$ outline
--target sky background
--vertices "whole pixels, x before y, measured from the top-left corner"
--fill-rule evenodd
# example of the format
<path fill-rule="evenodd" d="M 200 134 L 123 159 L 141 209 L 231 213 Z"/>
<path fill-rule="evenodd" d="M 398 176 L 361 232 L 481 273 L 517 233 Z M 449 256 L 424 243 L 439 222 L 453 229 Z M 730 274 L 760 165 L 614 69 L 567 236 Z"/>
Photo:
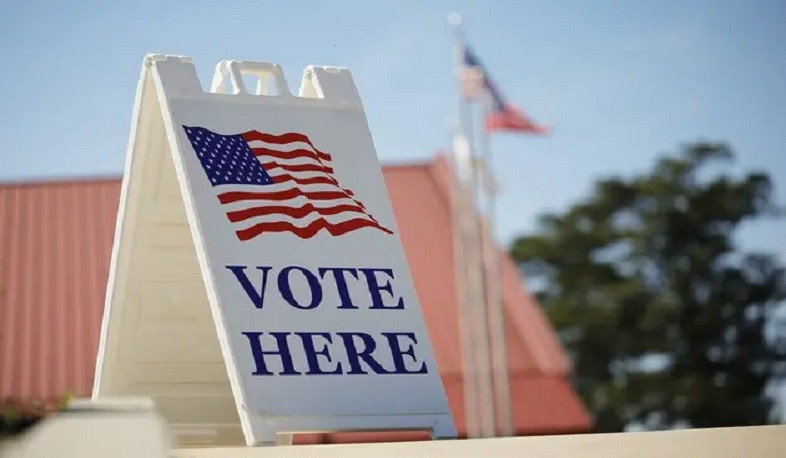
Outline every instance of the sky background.
<path fill-rule="evenodd" d="M 659 154 L 676 151 L 681 144 L 699 139 L 727 141 L 738 154 L 737 172 L 766 169 L 775 181 L 777 201 L 786 203 L 786 2 L 780 1 L 527 1 L 405 2 L 325 1 L 321 2 L 84 1 L 6 1 L 0 3 L 0 114 L 0 181 L 115 175 L 122 173 L 136 84 L 145 53 L 192 55 L 204 88 L 209 86 L 214 64 L 225 58 L 281 63 L 293 90 L 298 87 L 303 67 L 310 64 L 350 67 L 362 96 L 380 160 L 387 162 L 422 160 L 449 146 L 451 123 L 456 118 L 457 96 L 452 67 L 451 34 L 445 18 L 454 9 L 466 16 L 466 37 L 508 98 L 537 120 L 555 129 L 548 138 L 508 135 L 495 136 L 492 142 L 501 184 L 498 236 L 507 244 L 515 234 L 534 230 L 538 213 L 561 210 L 586 195 L 596 177 L 647 170 Z M 786 262 L 786 220 L 746 224 L 739 239 L 743 248 L 777 252 Z"/>

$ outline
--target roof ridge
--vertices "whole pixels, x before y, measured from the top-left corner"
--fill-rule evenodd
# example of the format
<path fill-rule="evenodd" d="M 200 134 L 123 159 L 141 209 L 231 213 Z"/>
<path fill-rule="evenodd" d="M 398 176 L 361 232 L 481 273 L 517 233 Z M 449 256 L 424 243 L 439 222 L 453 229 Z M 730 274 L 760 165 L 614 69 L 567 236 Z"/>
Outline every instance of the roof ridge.
<path fill-rule="evenodd" d="M 80 175 L 60 176 L 56 175 L 42 176 L 25 176 L 0 178 L 0 188 L 24 186 L 39 186 L 46 185 L 91 183 L 95 182 L 116 181 L 122 180 L 123 176 L 122 172 L 116 173 L 104 173 L 92 175 Z M 418 159 L 391 161 L 380 161 L 380 167 L 385 169 L 398 168 L 414 168 L 418 167 L 429 168 L 434 164 L 435 160 L 433 159 Z"/>
<path fill-rule="evenodd" d="M 31 177 L 8 179 L 0 179 L 0 189 L 7 188 L 44 186 L 61 185 L 73 185 L 104 182 L 120 182 L 122 179 L 122 174 L 113 175 L 107 174 L 105 175 L 83 176 L 65 176 L 59 177 L 55 176 L 45 177 Z"/>

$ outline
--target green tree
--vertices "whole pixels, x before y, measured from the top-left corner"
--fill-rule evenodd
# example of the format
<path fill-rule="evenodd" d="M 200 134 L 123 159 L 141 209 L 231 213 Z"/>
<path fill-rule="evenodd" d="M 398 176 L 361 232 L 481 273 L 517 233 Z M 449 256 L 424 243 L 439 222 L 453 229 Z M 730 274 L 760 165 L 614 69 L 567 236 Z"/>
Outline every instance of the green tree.
<path fill-rule="evenodd" d="M 562 213 L 542 216 L 538 233 L 516 239 L 510 251 L 528 276 L 544 287 L 537 293 L 575 365 L 574 385 L 595 417 L 598 431 L 619 431 L 632 424 L 655 430 L 680 425 L 700 427 L 764 424 L 774 421 L 775 409 L 767 386 L 783 377 L 786 346 L 781 332 L 771 332 L 778 309 L 786 297 L 786 274 L 772 255 L 739 252 L 734 245 L 735 231 L 744 221 L 777 213 L 771 200 L 772 184 L 766 172 L 734 177 L 727 167 L 734 159 L 731 150 L 723 144 L 700 143 L 684 147 L 680 154 L 659 159 L 651 171 L 626 178 L 599 179 L 591 196 Z"/>

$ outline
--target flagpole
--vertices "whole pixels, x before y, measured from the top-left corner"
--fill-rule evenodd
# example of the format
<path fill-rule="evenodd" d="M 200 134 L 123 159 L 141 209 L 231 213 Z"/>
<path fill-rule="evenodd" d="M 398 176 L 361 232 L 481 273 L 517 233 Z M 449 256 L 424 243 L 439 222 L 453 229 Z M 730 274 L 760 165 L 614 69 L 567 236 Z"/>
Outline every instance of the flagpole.
<path fill-rule="evenodd" d="M 454 167 L 454 187 L 451 193 L 451 198 L 453 221 L 453 239 L 456 276 L 456 294 L 463 361 L 463 393 L 466 429 L 468 438 L 480 437 L 479 401 L 477 383 L 477 365 L 475 359 L 472 328 L 469 307 L 469 291 L 467 279 L 467 261 L 465 253 L 466 235 L 464 212 L 464 171 L 469 150 L 471 147 L 463 133 L 464 115 L 464 101 L 460 97 L 459 102 L 460 118 L 455 130 L 451 132 Z M 461 26 L 462 20 L 458 13 L 453 13 L 447 18 L 454 32 L 454 70 L 458 72 L 462 53 Z"/>
<path fill-rule="evenodd" d="M 486 196 L 485 207 L 486 218 L 484 244 L 485 283 L 486 297 L 489 306 L 488 311 L 489 333 L 491 337 L 491 345 L 495 409 L 497 426 L 501 436 L 513 436 L 513 422 L 511 409 L 507 353 L 506 349 L 504 304 L 502 294 L 502 278 L 500 266 L 499 249 L 495 241 L 497 181 L 494 174 L 493 155 L 488 131 L 482 127 L 480 138 L 480 153 L 483 160 L 484 176 L 489 182 L 484 188 Z M 482 104 L 483 110 L 483 120 L 487 119 L 490 113 L 490 97 L 485 97 Z"/>
<path fill-rule="evenodd" d="M 459 319 L 459 332 L 462 352 L 463 366 L 463 390 L 465 418 L 468 439 L 480 437 L 480 422 L 476 356 L 474 351 L 472 323 L 469 301 L 469 291 L 467 279 L 467 262 L 465 250 L 466 238 L 466 229 L 463 205 L 465 199 L 463 184 L 455 175 L 450 195 L 451 213 L 453 220 L 453 239 L 457 306 Z M 456 174 L 462 173 L 461 154 L 460 148 L 468 146 L 460 144 L 457 140 L 459 136 L 458 132 L 452 131 L 453 140 L 454 168 Z"/>
<path fill-rule="evenodd" d="M 461 258 L 463 266 L 456 266 L 461 270 L 458 285 L 459 303 L 463 308 L 462 314 L 468 338 L 464 339 L 465 346 L 465 407 L 467 411 L 467 428 L 469 437 L 494 437 L 494 400 L 490 366 L 488 361 L 489 353 L 482 271 L 481 234 L 477 232 L 478 226 L 475 222 L 480 215 L 476 207 L 478 178 L 473 143 L 472 107 L 460 94 L 459 105 L 459 134 L 467 149 L 463 158 L 457 156 L 457 172 L 460 174 L 469 169 L 468 177 L 459 175 L 456 197 L 457 237 L 456 250 L 457 256 Z M 451 13 L 448 20 L 454 30 L 456 67 L 457 77 L 463 62 L 464 47 L 461 27 L 464 21 L 458 13 Z M 470 162 L 461 164 L 461 160 Z"/>
<path fill-rule="evenodd" d="M 461 107 L 462 127 L 466 136 L 473 132 L 471 107 L 464 99 L 477 99 L 477 92 L 482 93 L 486 97 L 481 98 L 482 120 L 479 153 L 472 149 L 467 155 L 471 157 L 469 203 L 467 222 L 469 227 L 467 259 L 469 277 L 467 282 L 472 293 L 469 297 L 472 305 L 471 318 L 475 326 L 480 325 L 481 329 L 473 328 L 479 366 L 480 405 L 492 404 L 492 430 L 495 419 L 501 436 L 513 435 L 513 422 L 510 402 L 511 398 L 505 335 L 505 312 L 499 251 L 494 236 L 496 221 L 496 184 L 493 177 L 493 159 L 489 132 L 485 124 L 490 122 L 493 126 L 510 131 L 533 133 L 545 133 L 549 129 L 536 125 L 519 110 L 507 104 L 496 88 L 479 59 L 464 46 L 458 27 L 461 23 L 460 17 L 455 22 L 457 53 L 459 60 L 457 70 L 462 70 L 465 82 Z M 492 367 L 487 366 L 489 353 L 491 351 Z M 478 190 L 478 184 L 483 185 L 483 190 Z M 485 214 L 481 210 L 481 198 Z"/>

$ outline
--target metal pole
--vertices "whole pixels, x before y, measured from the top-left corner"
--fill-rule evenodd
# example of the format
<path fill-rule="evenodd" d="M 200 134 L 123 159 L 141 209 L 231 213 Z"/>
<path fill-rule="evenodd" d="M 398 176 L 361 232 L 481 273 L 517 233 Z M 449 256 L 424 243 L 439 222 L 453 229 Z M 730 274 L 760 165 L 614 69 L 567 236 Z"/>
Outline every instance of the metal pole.
<path fill-rule="evenodd" d="M 460 282 L 459 291 L 464 297 L 459 300 L 466 304 L 463 317 L 468 325 L 467 354 L 472 354 L 464 363 L 469 363 L 465 375 L 465 389 L 473 392 L 465 392 L 465 401 L 474 402 L 474 408 L 466 402 L 468 435 L 472 437 L 494 437 L 494 406 L 488 343 L 482 272 L 482 260 L 479 242 L 480 236 L 475 219 L 479 216 L 475 206 L 476 198 L 477 172 L 474 162 L 475 157 L 473 143 L 472 106 L 460 96 L 460 132 L 469 149 L 469 155 L 463 159 L 469 160 L 469 180 L 459 180 L 457 190 L 457 209 L 459 240 L 457 253 L 461 252 L 463 276 Z M 464 49 L 461 28 L 463 22 L 459 14 L 453 13 L 448 17 L 454 31 L 456 59 L 456 72 L 460 70 L 463 60 Z M 470 425 L 478 430 L 473 431 L 476 435 L 470 435 Z M 475 410 L 475 418 L 470 417 L 471 410 Z"/>
<path fill-rule="evenodd" d="M 484 277 L 482 217 L 479 207 L 481 178 L 480 171 L 477 166 L 477 155 L 473 153 L 470 171 L 470 191 L 466 199 L 468 203 L 465 215 L 468 228 L 468 282 L 471 292 L 469 296 L 471 311 L 471 318 L 474 325 L 474 346 L 476 350 L 480 410 L 481 434 L 485 437 L 495 437 L 495 411 L 492 375 L 492 367 L 490 363 L 490 345 L 488 333 L 488 317 Z"/>
<path fill-rule="evenodd" d="M 497 183 L 494 176 L 493 155 L 488 132 L 483 128 L 480 140 L 480 148 L 485 172 L 484 177 L 490 181 L 484 188 L 486 192 L 486 200 L 485 204 L 486 220 L 483 242 L 484 253 L 486 298 L 489 305 L 488 311 L 489 329 L 491 340 L 495 409 L 497 424 L 500 435 L 505 436 L 513 436 L 513 424 L 511 408 L 505 332 L 504 304 L 502 296 L 502 282 L 499 255 L 494 235 L 495 228 Z M 487 97 L 483 104 L 484 120 L 489 115 L 490 111 L 489 105 L 490 101 Z"/>
<path fill-rule="evenodd" d="M 471 147 L 466 136 L 462 137 L 464 129 L 464 101 L 460 96 L 458 109 L 460 116 L 458 132 L 452 132 L 455 179 L 451 195 L 451 202 L 453 222 L 453 241 L 455 261 L 456 295 L 462 351 L 463 369 L 462 379 L 466 428 L 468 438 L 480 437 L 479 401 L 476 376 L 477 366 L 474 349 L 469 302 L 469 290 L 467 280 L 467 260 L 465 254 L 466 238 L 467 238 L 464 214 L 464 185 L 462 173 Z M 458 72 L 461 59 L 462 47 L 460 35 L 461 17 L 457 13 L 453 13 L 447 18 L 454 31 L 454 71 Z M 467 148 L 467 151 L 460 151 L 459 148 Z"/>
<path fill-rule="evenodd" d="M 466 236 L 466 222 L 464 217 L 463 200 L 463 185 L 458 174 L 465 165 L 461 164 L 463 152 L 458 150 L 464 145 L 456 144 L 454 137 L 453 153 L 454 167 L 456 173 L 450 195 L 451 208 L 455 273 L 457 307 L 459 319 L 459 333 L 462 352 L 463 370 L 463 388 L 465 419 L 468 438 L 475 438 L 480 437 L 479 403 L 476 374 L 477 370 L 476 356 L 474 350 L 470 311 L 468 298 L 469 294 L 467 283 L 467 262 L 465 254 Z M 455 137 L 460 134 L 456 132 L 451 133 Z"/>

